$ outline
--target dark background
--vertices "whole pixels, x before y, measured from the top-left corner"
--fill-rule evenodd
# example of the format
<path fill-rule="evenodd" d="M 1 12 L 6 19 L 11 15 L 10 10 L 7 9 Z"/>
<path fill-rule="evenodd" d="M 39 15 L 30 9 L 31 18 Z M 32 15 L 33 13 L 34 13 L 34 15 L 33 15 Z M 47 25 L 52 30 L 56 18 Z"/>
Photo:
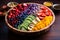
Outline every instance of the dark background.
<path fill-rule="evenodd" d="M 35 38 L 29 37 L 31 38 L 22 37 L 19 35 L 12 32 L 7 28 L 4 17 L 0 17 L 0 40 L 60 40 L 60 12 L 55 10 L 54 12 L 56 17 L 56 19 L 53 25 L 52 25 L 50 30 L 41 36 Z M 56 4 L 60 3 L 60 0 L 0 0 L 0 6 L 1 6 L 8 3 L 8 2 L 12 2 L 11 1 L 20 3 L 27 2 L 33 2 L 40 3 L 40 4 L 44 2 L 45 1 L 50 1 L 54 3 L 54 4 L 58 3 Z"/>

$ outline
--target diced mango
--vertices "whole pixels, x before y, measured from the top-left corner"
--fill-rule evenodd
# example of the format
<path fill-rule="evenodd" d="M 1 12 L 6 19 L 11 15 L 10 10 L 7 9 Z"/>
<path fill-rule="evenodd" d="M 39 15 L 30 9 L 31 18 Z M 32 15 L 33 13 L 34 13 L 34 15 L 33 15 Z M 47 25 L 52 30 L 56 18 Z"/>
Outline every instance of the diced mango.
<path fill-rule="evenodd" d="M 53 18 L 52 16 L 46 16 L 43 20 L 39 21 L 32 29 L 32 31 L 40 30 L 41 29 L 49 25 L 51 22 Z"/>

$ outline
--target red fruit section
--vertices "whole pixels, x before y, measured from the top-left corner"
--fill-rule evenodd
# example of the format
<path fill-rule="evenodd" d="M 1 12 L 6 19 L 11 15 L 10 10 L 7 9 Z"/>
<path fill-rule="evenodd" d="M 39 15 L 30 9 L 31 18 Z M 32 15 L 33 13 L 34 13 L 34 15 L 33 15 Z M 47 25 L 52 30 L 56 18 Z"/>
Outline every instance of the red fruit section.
<path fill-rule="evenodd" d="M 40 10 L 37 14 L 37 16 L 41 19 L 42 19 L 46 16 L 52 16 L 52 12 L 49 10 L 50 9 L 44 6 L 42 6 L 41 5 Z"/>

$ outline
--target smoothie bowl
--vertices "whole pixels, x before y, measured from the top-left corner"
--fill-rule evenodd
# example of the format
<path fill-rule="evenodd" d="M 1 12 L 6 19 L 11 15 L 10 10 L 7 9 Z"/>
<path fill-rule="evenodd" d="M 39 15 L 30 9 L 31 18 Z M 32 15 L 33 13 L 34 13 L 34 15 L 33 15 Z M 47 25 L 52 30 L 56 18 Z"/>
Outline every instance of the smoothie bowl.
<path fill-rule="evenodd" d="M 22 4 L 17 4 L 17 6 L 12 8 L 13 9 L 9 10 L 5 17 L 6 24 L 7 24 L 9 29 L 16 33 L 20 34 L 21 35 L 34 35 L 43 33 L 45 30 L 45 32 L 48 31 L 48 30 L 52 24 L 53 24 L 55 20 L 55 16 L 52 10 L 45 6 L 41 4 L 35 3 L 20 3 Z"/>

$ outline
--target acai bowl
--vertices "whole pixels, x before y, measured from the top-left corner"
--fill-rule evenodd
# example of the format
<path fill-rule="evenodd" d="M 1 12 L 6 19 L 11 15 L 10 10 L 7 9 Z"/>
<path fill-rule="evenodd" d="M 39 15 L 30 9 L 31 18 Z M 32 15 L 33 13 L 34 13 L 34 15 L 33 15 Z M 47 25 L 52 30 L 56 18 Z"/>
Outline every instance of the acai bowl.
<path fill-rule="evenodd" d="M 41 4 L 35 3 L 20 3 L 22 4 L 17 4 L 17 6 L 12 8 L 12 9 L 8 11 L 5 17 L 6 24 L 7 24 L 9 29 L 16 33 L 20 34 L 21 35 L 34 35 L 43 33 L 45 30 L 45 32 L 48 31 L 48 30 L 52 24 L 53 24 L 55 20 L 55 16 L 52 10 L 49 8 Z"/>

